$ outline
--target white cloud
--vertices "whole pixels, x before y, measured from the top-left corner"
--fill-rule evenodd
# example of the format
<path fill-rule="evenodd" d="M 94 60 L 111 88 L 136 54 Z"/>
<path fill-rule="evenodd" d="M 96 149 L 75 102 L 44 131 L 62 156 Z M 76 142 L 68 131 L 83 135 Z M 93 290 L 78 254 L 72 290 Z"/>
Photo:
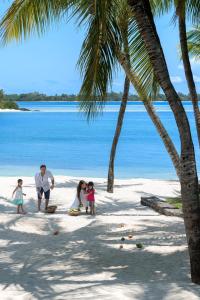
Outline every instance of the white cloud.
<path fill-rule="evenodd" d="M 183 64 L 179 64 L 178 66 L 178 70 L 179 69 L 183 70 L 184 69 Z"/>
<path fill-rule="evenodd" d="M 195 67 L 199 67 L 200 65 L 200 59 L 191 58 L 190 61 L 192 67 L 194 68 Z M 178 65 L 178 69 L 184 70 L 184 68 L 183 63 L 181 63 Z"/>
<path fill-rule="evenodd" d="M 194 78 L 194 80 L 196 83 L 200 83 L 200 77 L 195 75 L 193 76 Z"/>
<path fill-rule="evenodd" d="M 175 83 L 179 83 L 183 82 L 183 79 L 179 76 L 170 76 L 172 82 Z"/>
<path fill-rule="evenodd" d="M 197 66 L 198 65 L 199 67 L 200 63 L 200 60 L 198 59 L 193 58 L 191 59 L 190 60 L 192 66 Z"/>

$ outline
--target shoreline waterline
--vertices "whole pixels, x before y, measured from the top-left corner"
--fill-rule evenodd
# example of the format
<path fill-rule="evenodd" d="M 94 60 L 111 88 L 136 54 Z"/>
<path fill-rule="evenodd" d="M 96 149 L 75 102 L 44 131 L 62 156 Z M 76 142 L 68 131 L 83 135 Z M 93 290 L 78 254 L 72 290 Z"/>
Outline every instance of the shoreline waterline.
<path fill-rule="evenodd" d="M 159 171 L 155 172 L 150 171 L 146 172 L 139 170 L 135 172 L 131 172 L 131 171 L 125 168 L 121 169 L 121 168 L 117 169 L 116 167 L 115 174 L 115 180 L 132 180 L 137 179 L 158 180 L 177 181 L 178 179 L 176 175 L 173 172 L 159 173 Z M 107 168 L 100 168 L 95 171 L 91 169 L 90 170 L 82 169 L 58 169 L 54 168 L 47 164 L 47 168 L 52 171 L 53 174 L 58 177 L 61 176 L 68 177 L 83 178 L 85 177 L 90 178 L 94 178 L 103 179 L 107 180 Z M 39 167 L 43 162 L 41 164 L 34 166 L 17 166 L 13 165 L 5 166 L 0 166 L 0 177 L 31 177 L 35 175 L 35 173 L 39 172 Z"/>
<path fill-rule="evenodd" d="M 151 182 L 174 182 L 179 183 L 179 180 L 177 179 L 173 179 L 167 178 L 169 179 L 153 178 L 135 177 L 131 177 L 133 178 L 115 178 L 115 181 L 124 183 L 127 182 L 140 181 Z M 105 177 L 84 176 L 74 176 L 58 174 L 53 174 L 54 178 L 59 180 L 62 179 L 69 180 L 73 179 L 74 180 L 80 180 L 84 179 L 89 181 L 90 180 L 101 181 L 105 183 L 107 182 L 107 178 Z M 15 178 L 16 180 L 20 177 L 16 175 L 3 176 L 5 175 L 0 175 L 0 178 L 5 180 L 9 179 L 9 178 L 13 180 Z M 28 175 L 30 176 L 25 175 L 22 179 L 25 180 L 30 180 L 34 179 L 35 174 L 31 175 L 33 176 Z"/>

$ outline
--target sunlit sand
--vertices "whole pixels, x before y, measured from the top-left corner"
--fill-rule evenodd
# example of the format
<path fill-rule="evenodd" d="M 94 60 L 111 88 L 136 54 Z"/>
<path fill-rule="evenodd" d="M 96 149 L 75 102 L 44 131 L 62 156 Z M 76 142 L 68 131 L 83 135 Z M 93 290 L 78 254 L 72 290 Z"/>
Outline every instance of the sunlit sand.
<path fill-rule="evenodd" d="M 67 214 L 67 210 L 74 199 L 78 178 L 56 176 L 56 187 L 52 194 L 51 204 L 56 204 L 58 208 L 56 214 L 50 214 L 36 213 L 36 198 L 33 177 L 24 178 L 24 190 L 27 194 L 25 204 L 28 214 L 24 216 L 15 214 L 15 207 L 9 201 L 11 192 L 16 183 L 16 177 L 1 178 L 0 211 L 0 299 L 18 299 L 22 300 L 33 299 L 121 299 L 181 300 L 186 299 L 195 300 L 199 299 L 200 288 L 191 283 L 189 275 L 189 265 L 183 221 L 181 218 L 162 216 L 148 208 L 140 205 L 140 195 L 174 196 L 179 192 L 179 184 L 175 181 L 163 181 L 142 179 L 122 180 L 116 180 L 115 194 L 109 194 L 105 191 L 106 181 L 102 179 L 93 179 L 97 193 L 96 195 L 97 213 L 96 218 L 85 214 L 83 210 L 79 217 L 72 217 Z M 143 249 L 137 249 L 136 243 L 142 243 Z M 121 241 L 122 236 L 125 240 Z"/>

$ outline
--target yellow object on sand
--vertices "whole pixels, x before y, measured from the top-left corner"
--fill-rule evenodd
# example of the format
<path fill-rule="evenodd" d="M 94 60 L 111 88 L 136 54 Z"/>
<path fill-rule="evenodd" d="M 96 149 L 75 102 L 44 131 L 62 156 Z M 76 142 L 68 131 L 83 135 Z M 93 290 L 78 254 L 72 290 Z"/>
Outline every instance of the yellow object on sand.
<path fill-rule="evenodd" d="M 81 213 L 80 212 L 78 209 L 70 209 L 68 212 L 69 215 L 72 216 L 77 216 Z"/>

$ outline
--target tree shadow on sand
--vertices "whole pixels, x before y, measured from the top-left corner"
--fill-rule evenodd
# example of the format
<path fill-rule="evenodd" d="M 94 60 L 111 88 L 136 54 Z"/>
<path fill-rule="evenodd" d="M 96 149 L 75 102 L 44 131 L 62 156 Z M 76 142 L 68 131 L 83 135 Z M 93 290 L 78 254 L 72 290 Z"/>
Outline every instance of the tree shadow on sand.
<path fill-rule="evenodd" d="M 56 188 L 76 188 L 80 180 L 81 179 L 71 179 L 60 183 L 56 183 Z M 103 181 L 105 182 L 94 182 L 95 186 L 95 189 L 98 190 L 102 191 L 106 191 L 107 187 L 107 181 Z M 124 182 L 122 186 L 122 184 L 115 184 L 115 188 L 119 188 L 118 189 L 137 186 L 142 186 L 142 183 L 132 183 L 128 184 Z M 84 178 L 83 179 L 84 181 Z"/>
<path fill-rule="evenodd" d="M 190 292 L 198 297 L 200 288 L 190 283 L 189 273 L 189 262 L 186 247 L 180 247 L 186 244 L 183 223 L 175 218 L 173 223 L 167 221 L 167 217 L 162 219 L 157 217 L 149 219 L 144 215 L 136 229 L 132 228 L 134 236 L 132 240 L 127 239 L 123 242 L 124 248 L 120 250 L 121 236 L 126 236 L 130 229 L 120 228 L 115 223 L 106 222 L 106 216 L 100 216 L 95 219 L 87 217 L 89 221 L 87 225 L 71 232 L 66 232 L 64 226 L 60 223 L 60 233 L 55 237 L 49 229 L 49 218 L 30 216 L 10 221 L 0 227 L 1 248 L 0 261 L 1 274 L 0 281 L 5 291 L 9 289 L 11 283 L 21 288 L 37 299 L 89 299 L 94 298 L 99 299 L 118 299 L 159 300 L 164 299 L 172 290 Z M 31 223 L 43 222 L 42 229 L 42 234 L 18 230 L 17 222 L 22 222 L 20 228 L 26 229 L 27 217 Z M 115 214 L 122 209 L 121 204 L 117 203 L 111 210 Z M 139 242 L 144 244 L 144 250 L 139 250 L 134 246 Z M 170 251 L 164 251 L 160 253 L 159 249 L 170 246 L 175 248 Z M 117 216 L 118 224 L 122 220 L 126 222 L 126 217 Z M 74 222 L 78 222 L 79 218 L 74 218 Z M 59 226 L 60 219 L 55 220 Z M 101 203 L 99 209 L 101 210 Z"/>

